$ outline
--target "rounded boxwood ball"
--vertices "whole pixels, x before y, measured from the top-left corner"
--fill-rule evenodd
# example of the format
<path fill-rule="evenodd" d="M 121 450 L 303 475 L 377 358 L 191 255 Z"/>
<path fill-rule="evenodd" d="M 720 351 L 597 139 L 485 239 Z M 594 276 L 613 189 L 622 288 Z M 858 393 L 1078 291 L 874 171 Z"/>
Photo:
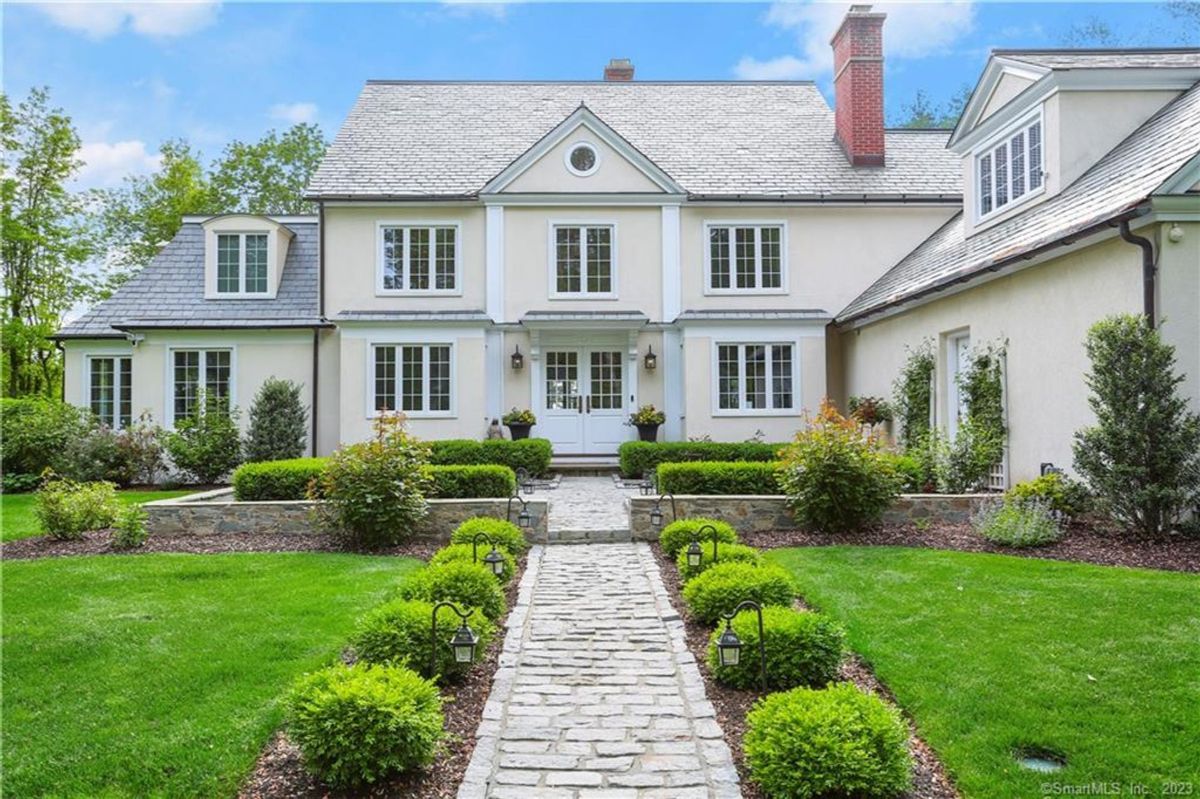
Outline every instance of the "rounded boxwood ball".
<path fill-rule="evenodd" d="M 492 517 L 479 516 L 465 520 L 451 534 L 450 542 L 454 544 L 470 544 L 476 535 L 482 532 L 488 535 L 498 546 L 502 546 L 511 553 L 518 554 L 527 550 L 529 546 L 520 527 L 508 521 Z M 481 547 L 486 545 L 481 538 Z"/>
<path fill-rule="evenodd" d="M 765 607 L 772 605 L 790 606 L 795 596 L 795 585 L 789 572 L 775 565 L 756 566 L 746 563 L 733 562 L 717 564 L 692 579 L 684 586 L 682 594 L 692 616 L 705 623 L 716 623 L 723 613 L 731 612 L 741 601 L 752 600 Z"/>
<path fill-rule="evenodd" d="M 722 543 L 734 544 L 738 541 L 736 532 L 732 526 L 720 520 L 702 517 L 695 517 L 676 520 L 664 527 L 659 536 L 659 542 L 665 554 L 670 558 L 675 558 L 680 550 L 686 548 L 697 534 L 700 528 L 711 524 L 717 531 L 718 540 Z M 712 531 L 706 530 L 700 540 L 701 544 L 707 544 L 711 551 Z"/>
<path fill-rule="evenodd" d="M 506 610 L 505 598 L 495 577 L 485 565 L 459 561 L 451 561 L 441 564 L 428 566 L 409 576 L 400 587 L 400 597 L 404 599 L 417 599 L 435 603 L 443 601 L 454 602 L 460 609 L 477 608 L 493 621 L 499 619 Z"/>
<path fill-rule="evenodd" d="M 676 562 L 682 579 L 685 583 L 714 565 L 712 558 L 713 551 L 711 540 L 701 544 L 701 562 L 699 566 L 693 567 L 688 564 L 688 544 L 681 548 L 676 557 Z M 761 559 L 761 555 L 757 549 L 739 544 L 720 544 L 717 551 L 717 563 L 740 562 L 759 566 Z"/>
<path fill-rule="evenodd" d="M 799 686 L 823 686 L 835 679 L 845 650 L 845 633 L 841 626 L 819 613 L 798 611 L 783 607 L 764 607 L 763 619 L 768 688 L 773 689 L 787 689 Z M 752 610 L 744 610 L 733 619 L 732 627 L 743 645 L 738 666 L 720 666 L 716 642 L 725 628 L 723 623 L 712 634 L 708 650 L 708 663 L 718 681 L 738 689 L 760 688 L 761 682 L 759 639 L 757 614 Z"/>
<path fill-rule="evenodd" d="M 752 779 L 770 796 L 812 799 L 819 797 L 869 797 L 876 799 L 899 796 L 910 790 L 912 763 L 908 748 L 908 730 L 898 712 L 876 697 L 863 692 L 851 683 L 839 683 L 823 689 L 797 688 L 787 692 L 772 694 L 758 701 L 748 716 L 743 746 Z"/>
<path fill-rule="evenodd" d="M 493 548 L 482 541 L 476 549 L 470 544 L 451 544 L 435 552 L 429 561 L 430 565 L 439 565 L 450 562 L 463 562 L 472 563 L 473 554 L 477 554 L 478 560 L 474 561 L 487 567 L 483 560 Z M 515 558 L 503 547 L 497 544 L 496 551 L 502 556 L 504 565 L 502 574 L 497 577 L 502 584 L 508 584 L 515 574 L 517 566 Z"/>
<path fill-rule="evenodd" d="M 447 643 L 462 621 L 449 606 L 438 610 L 438 641 L 431 640 L 433 603 L 420 600 L 394 600 L 370 611 L 361 618 L 350 642 L 360 660 L 370 663 L 407 666 L 427 678 L 442 678 L 447 681 L 459 680 L 467 674 L 472 664 L 457 663 Z M 480 611 L 474 608 L 466 622 L 479 639 L 475 655 L 475 663 L 482 658 L 495 633 L 495 625 Z M 437 645 L 436 671 L 430 671 L 431 647 Z"/>
<path fill-rule="evenodd" d="M 300 678 L 288 700 L 288 734 L 301 750 L 306 768 L 337 789 L 359 787 L 431 763 L 443 734 L 444 721 L 439 692 L 434 684 L 406 668 L 359 663 L 349 667 L 339 664 Z"/>

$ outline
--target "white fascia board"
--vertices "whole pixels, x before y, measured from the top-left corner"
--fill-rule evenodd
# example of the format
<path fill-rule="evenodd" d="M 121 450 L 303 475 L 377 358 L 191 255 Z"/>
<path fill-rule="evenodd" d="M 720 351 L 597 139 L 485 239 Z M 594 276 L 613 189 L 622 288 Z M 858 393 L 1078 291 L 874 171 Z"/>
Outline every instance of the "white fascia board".
<path fill-rule="evenodd" d="M 951 150 L 958 140 L 974 129 L 979 117 L 991 98 L 1001 78 L 1007 73 L 1036 82 L 1050 72 L 1048 69 L 1035 67 L 1025 63 L 994 55 L 985 67 L 964 109 L 959 122 L 948 140 L 947 147 Z"/>
<path fill-rule="evenodd" d="M 620 192 L 612 193 L 515 193 L 482 195 L 480 199 L 484 206 L 664 206 L 684 204 L 686 196 L 682 194 L 657 193 L 653 194 Z"/>
<path fill-rule="evenodd" d="M 1153 196 L 1170 195 L 1185 195 L 1191 187 L 1200 182 L 1200 152 L 1187 162 L 1153 192 Z"/>

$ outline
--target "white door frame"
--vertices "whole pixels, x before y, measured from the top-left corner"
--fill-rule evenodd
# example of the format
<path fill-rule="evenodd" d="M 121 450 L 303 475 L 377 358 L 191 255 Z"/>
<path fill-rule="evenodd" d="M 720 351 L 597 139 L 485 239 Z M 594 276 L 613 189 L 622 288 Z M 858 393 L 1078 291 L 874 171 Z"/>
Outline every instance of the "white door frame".
<path fill-rule="evenodd" d="M 542 331 L 531 348 L 531 396 L 534 413 L 539 417 L 539 424 L 545 418 L 546 424 L 537 434 L 548 438 L 554 443 L 556 454 L 614 454 L 619 443 L 633 438 L 634 428 L 625 424 L 628 415 L 636 407 L 638 359 L 635 332 L 603 330 L 585 331 Z M 565 436 L 559 428 L 559 420 L 564 420 L 569 414 L 548 412 L 546 406 L 545 379 L 547 352 L 572 351 L 578 353 L 577 357 L 580 404 L 576 414 L 579 418 L 579 433 L 575 436 Z M 591 362 L 592 352 L 622 352 L 622 400 L 619 408 L 594 414 L 588 414 L 587 401 L 590 397 Z M 608 446 L 596 443 L 596 436 L 613 443 Z M 608 420 L 603 429 L 601 420 Z M 571 438 L 579 443 L 573 443 L 566 438 Z"/>

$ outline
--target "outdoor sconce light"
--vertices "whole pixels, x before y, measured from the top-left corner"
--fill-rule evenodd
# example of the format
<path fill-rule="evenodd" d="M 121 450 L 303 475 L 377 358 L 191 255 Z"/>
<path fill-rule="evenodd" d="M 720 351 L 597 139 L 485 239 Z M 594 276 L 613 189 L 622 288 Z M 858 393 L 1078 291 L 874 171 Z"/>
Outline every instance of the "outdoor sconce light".
<path fill-rule="evenodd" d="M 527 529 L 532 528 L 532 516 L 528 509 L 528 504 L 517 492 L 508 498 L 506 513 L 506 520 L 511 523 L 512 519 L 511 508 L 514 500 L 520 503 L 521 507 L 517 517 L 517 523 L 520 528 Z"/>
<path fill-rule="evenodd" d="M 648 351 L 644 358 L 644 366 L 647 371 L 654 371 L 657 366 L 657 356 L 653 353 L 652 346 L 648 346 Z"/>
<path fill-rule="evenodd" d="M 718 551 L 719 533 L 713 524 L 705 524 L 698 529 L 692 539 L 687 550 L 687 562 L 690 567 L 700 567 L 702 560 L 702 549 L 700 540 L 707 531 L 711 531 L 713 544 L 712 563 L 714 564 L 718 562 Z"/>
<path fill-rule="evenodd" d="M 731 612 L 721 614 L 727 624 L 717 643 L 719 664 L 723 667 L 733 667 L 740 664 L 740 655 L 743 644 L 732 628 L 732 619 L 743 609 L 754 609 L 757 615 L 759 646 L 761 687 L 764 694 L 768 691 L 767 678 L 763 614 L 761 605 L 751 600 L 746 600 L 739 603 Z"/>
<path fill-rule="evenodd" d="M 473 563 L 478 563 L 477 547 L 480 540 L 484 540 L 491 545 L 491 550 L 483 559 L 484 563 L 495 576 L 502 576 L 504 568 L 504 560 L 502 555 L 497 551 L 495 542 L 486 532 L 480 532 L 473 537 L 472 544 L 472 559 Z"/>
<path fill-rule="evenodd" d="M 468 626 L 467 621 L 471 613 L 469 609 L 464 612 L 451 602 L 443 601 L 435 605 L 432 612 L 430 670 L 430 675 L 435 675 L 437 671 L 437 655 L 438 649 L 437 638 L 437 618 L 439 610 L 443 607 L 449 607 L 460 619 L 460 625 L 448 643 L 451 648 L 455 662 L 460 663 L 469 663 L 473 662 L 479 639 L 472 629 Z"/>
<path fill-rule="evenodd" d="M 524 357 L 519 349 L 519 345 L 515 345 L 514 352 L 511 356 L 511 365 L 513 370 L 518 371 L 523 369 L 524 363 Z"/>
<path fill-rule="evenodd" d="M 666 493 L 659 496 L 652 509 L 650 515 L 650 521 L 655 530 L 659 530 L 662 528 L 664 519 L 661 504 L 663 499 L 669 497 L 671 502 L 673 521 L 677 520 L 677 510 L 673 494 Z"/>

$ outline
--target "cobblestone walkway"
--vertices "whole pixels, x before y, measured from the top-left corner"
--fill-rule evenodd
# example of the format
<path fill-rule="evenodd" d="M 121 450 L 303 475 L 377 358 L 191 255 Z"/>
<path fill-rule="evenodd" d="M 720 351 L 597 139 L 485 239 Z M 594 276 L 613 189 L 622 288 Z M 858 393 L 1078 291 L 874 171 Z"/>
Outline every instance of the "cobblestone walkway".
<path fill-rule="evenodd" d="M 737 775 L 694 660 L 685 645 L 682 623 L 670 603 L 648 545 L 643 543 L 534 547 L 523 577 L 474 753 L 458 795 L 462 799 L 524 797 L 669 797 L 673 799 L 740 797 Z"/>
<path fill-rule="evenodd" d="M 549 516 L 549 528 L 552 541 L 612 540 L 622 534 L 628 540 L 629 523 L 627 501 L 638 490 L 620 488 L 610 476 L 564 476 L 557 489 L 543 493 L 550 503 Z"/>

